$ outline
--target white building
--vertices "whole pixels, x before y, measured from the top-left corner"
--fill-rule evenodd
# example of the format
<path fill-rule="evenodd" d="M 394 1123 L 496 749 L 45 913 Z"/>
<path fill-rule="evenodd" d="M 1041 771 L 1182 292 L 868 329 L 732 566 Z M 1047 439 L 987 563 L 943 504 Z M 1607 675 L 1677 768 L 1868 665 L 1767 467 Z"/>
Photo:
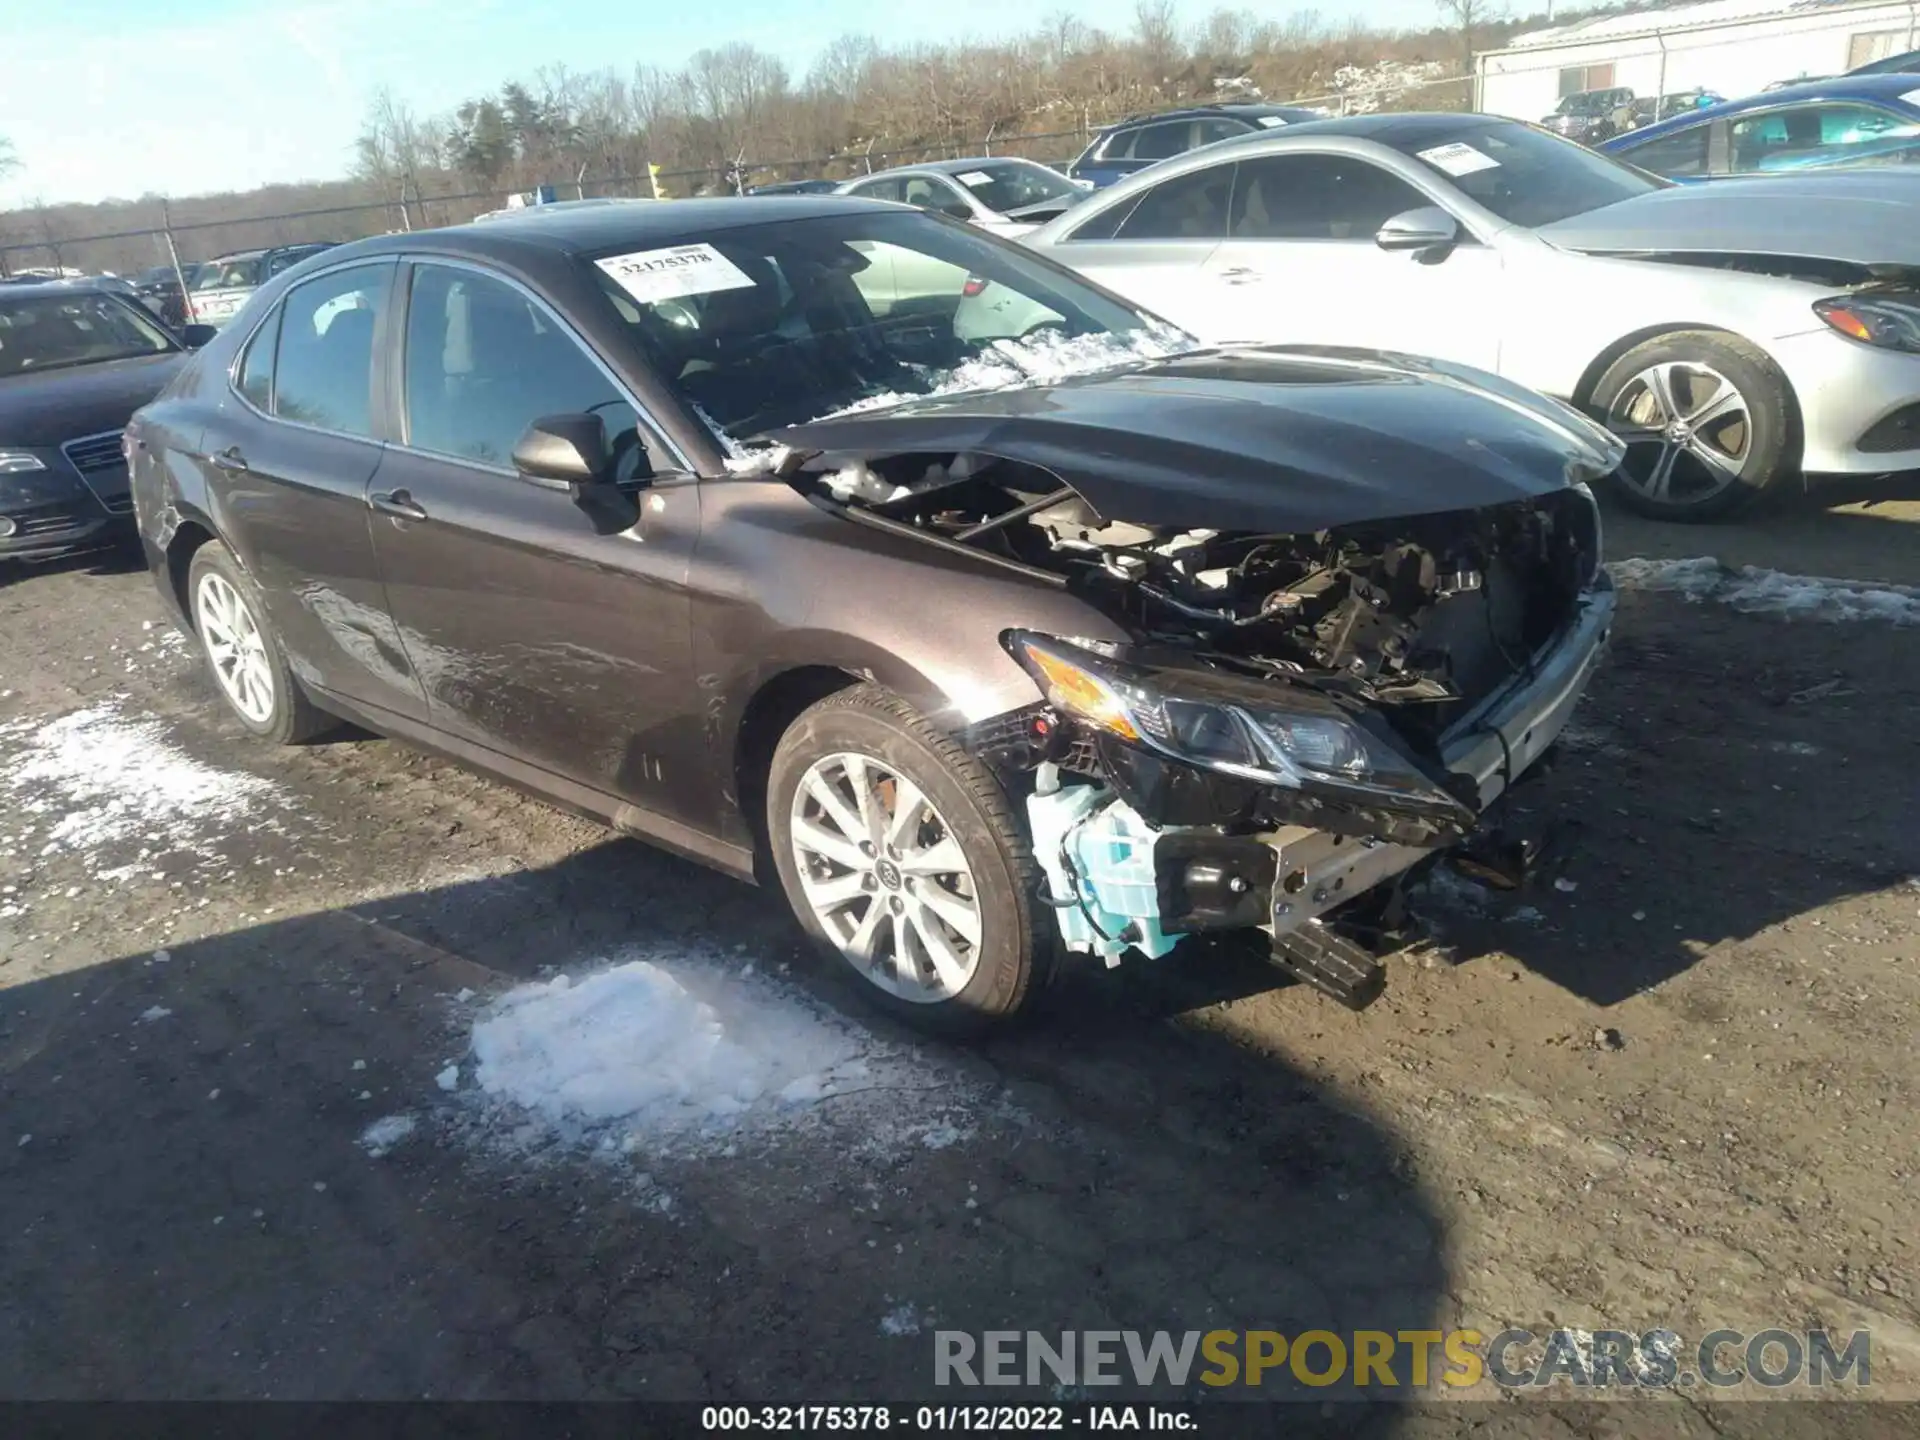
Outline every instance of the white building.
<path fill-rule="evenodd" d="M 1507 48 L 1475 56 L 1475 106 L 1489 113 L 1537 121 L 1553 111 L 1563 96 L 1583 90 L 1626 87 L 1645 97 L 1705 88 L 1731 99 L 1760 91 L 1775 82 L 1836 75 L 1867 62 L 1920 48 L 1920 0 L 1709 0 L 1671 8 L 1602 15 L 1561 27 L 1519 35 Z"/>

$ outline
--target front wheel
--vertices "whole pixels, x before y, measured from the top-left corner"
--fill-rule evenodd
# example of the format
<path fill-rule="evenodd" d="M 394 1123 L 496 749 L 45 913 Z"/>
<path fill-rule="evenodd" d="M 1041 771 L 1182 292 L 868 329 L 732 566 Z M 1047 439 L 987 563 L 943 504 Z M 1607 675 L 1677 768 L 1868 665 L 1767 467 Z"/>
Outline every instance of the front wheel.
<path fill-rule="evenodd" d="M 1690 331 L 1659 336 L 1627 352 L 1602 375 L 1591 396 L 1592 409 L 1627 446 L 1627 456 L 1614 482 L 1617 495 L 1629 508 L 1654 518 L 1679 522 L 1719 519 L 1745 506 L 1797 469 L 1790 393 L 1784 376 L 1764 353 L 1738 337 L 1718 332 Z"/>
<path fill-rule="evenodd" d="M 858 686 L 826 698 L 799 716 L 777 746 L 768 779 L 768 833 L 783 887 L 799 921 L 841 975 L 855 979 L 866 997 L 911 1023 L 948 1032 L 977 1029 L 1016 1016 L 1030 1001 L 1052 956 L 1035 895 L 1038 871 L 1005 794 L 986 768 L 897 697 L 875 686 Z"/>

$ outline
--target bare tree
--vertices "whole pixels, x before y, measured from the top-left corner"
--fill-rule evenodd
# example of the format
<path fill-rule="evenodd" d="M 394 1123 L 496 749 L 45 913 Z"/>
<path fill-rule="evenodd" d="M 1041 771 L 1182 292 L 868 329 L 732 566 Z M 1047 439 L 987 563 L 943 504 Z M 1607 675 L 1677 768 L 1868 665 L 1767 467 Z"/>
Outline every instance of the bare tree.
<path fill-rule="evenodd" d="M 4 136 L 0 136 L 0 178 L 18 169 L 20 164 L 11 141 Z"/>
<path fill-rule="evenodd" d="M 1497 18 L 1495 0 L 1435 0 L 1444 22 L 1460 37 L 1462 68 L 1471 72 L 1476 52 L 1478 32 Z"/>
<path fill-rule="evenodd" d="M 1182 51 L 1174 0 L 1137 0 L 1134 16 L 1134 42 L 1145 71 L 1145 79 L 1149 87 L 1157 88 L 1164 85 L 1171 77 Z"/>

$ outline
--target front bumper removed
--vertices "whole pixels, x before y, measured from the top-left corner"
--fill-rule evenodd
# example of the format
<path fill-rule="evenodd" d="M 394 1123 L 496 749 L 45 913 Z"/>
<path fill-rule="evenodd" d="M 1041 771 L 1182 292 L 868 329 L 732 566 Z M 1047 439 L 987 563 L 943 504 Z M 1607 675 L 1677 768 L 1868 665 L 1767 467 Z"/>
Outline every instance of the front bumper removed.
<path fill-rule="evenodd" d="M 1047 879 L 1047 896 L 1067 949 L 1099 956 L 1111 967 L 1130 949 L 1150 958 L 1166 954 L 1188 933 L 1257 929 L 1268 932 L 1275 964 L 1357 1010 L 1377 998 L 1385 981 L 1377 958 L 1321 923 L 1325 916 L 1439 853 L 1433 848 L 1291 825 L 1255 835 L 1230 835 L 1208 827 L 1153 827 L 1105 784 L 1062 784 L 1058 768 L 1043 764 L 1027 808 L 1036 857 Z M 1603 576 L 1572 623 L 1531 658 L 1527 670 L 1456 723 L 1439 743 L 1442 761 L 1485 813 L 1559 738 L 1608 646 L 1617 600 Z"/>

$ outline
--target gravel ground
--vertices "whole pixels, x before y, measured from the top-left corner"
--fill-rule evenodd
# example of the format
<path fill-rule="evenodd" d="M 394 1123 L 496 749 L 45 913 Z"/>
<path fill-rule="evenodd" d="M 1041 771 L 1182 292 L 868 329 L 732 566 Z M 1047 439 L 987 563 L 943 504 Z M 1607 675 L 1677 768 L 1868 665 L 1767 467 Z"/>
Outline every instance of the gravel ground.
<path fill-rule="evenodd" d="M 440 762 L 371 738 L 265 751 L 225 721 L 186 647 L 168 638 L 144 574 L 76 562 L 0 580 L 0 1234 L 0 1397 L 905 1399 L 932 1394 L 932 1330 L 1309 1328 L 1872 1329 L 1875 1394 L 1920 1399 L 1920 1267 L 1913 1204 L 1920 1126 L 1913 1039 L 1920 1014 L 1920 630 L 1778 619 L 1653 593 L 1624 596 L 1616 654 L 1530 805 L 1565 822 L 1552 861 L 1518 893 L 1449 886 L 1424 905 L 1436 940 L 1395 961 L 1388 997 L 1357 1016 L 1224 951 L 1068 977 L 1039 1025 L 966 1052 L 895 1035 L 857 1009 L 841 1025 L 892 1056 L 876 1098 L 826 1099 L 722 1148 L 586 1141 L 480 1096 L 467 1047 L 475 1015 L 515 984 L 640 957 L 699 983 L 752 970 L 799 1008 L 821 986 L 777 900 L 605 833 Z M 1790 509 L 1739 530 L 1727 558 L 1790 570 L 1914 582 L 1916 506 Z M 1411 1435 L 1533 1433 L 1518 1402 L 1392 1412 L 1375 1426 Z M 1649 1400 L 1675 1434 L 1777 1434 L 1780 1406 Z M 1619 520 L 1614 554 L 1729 552 L 1718 531 L 1665 532 Z M 1912 1433 L 1909 1406 L 1826 1406 L 1820 1433 Z M 1650 1433 L 1599 1410 L 1555 1417 L 1570 1434 Z"/>

